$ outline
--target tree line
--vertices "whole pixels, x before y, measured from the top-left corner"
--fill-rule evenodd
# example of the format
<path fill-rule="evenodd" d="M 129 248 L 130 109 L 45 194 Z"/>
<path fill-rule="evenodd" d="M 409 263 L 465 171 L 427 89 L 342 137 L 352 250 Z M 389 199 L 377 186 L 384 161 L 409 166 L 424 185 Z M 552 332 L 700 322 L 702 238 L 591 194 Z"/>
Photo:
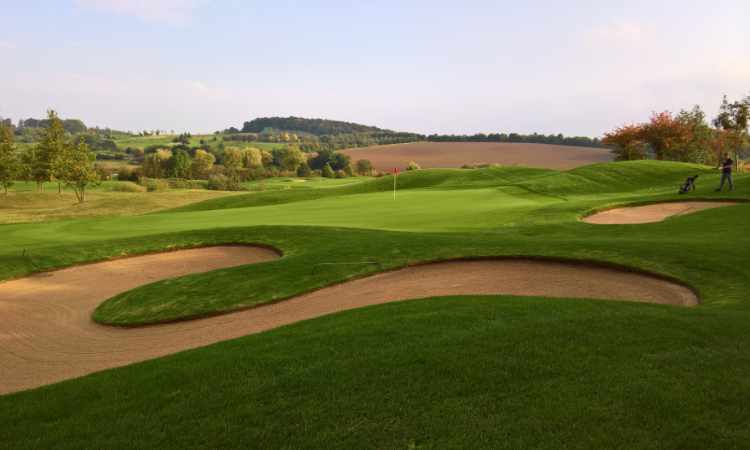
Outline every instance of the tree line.
<path fill-rule="evenodd" d="M 435 134 L 427 136 L 427 141 L 438 142 L 492 142 L 515 143 L 527 143 L 546 144 L 570 146 L 591 147 L 605 147 L 599 139 L 580 136 L 565 136 L 562 134 L 552 134 L 546 135 L 535 133 L 527 135 L 516 133 L 492 133 L 488 134 L 480 133 L 470 135 L 441 135 Z"/>
<path fill-rule="evenodd" d="M 72 188 L 79 202 L 84 202 L 87 187 L 99 182 L 99 176 L 94 166 L 95 156 L 83 139 L 74 140 L 70 138 L 63 122 L 54 111 L 49 111 L 40 133 L 38 143 L 20 155 L 15 146 L 15 133 L 12 127 L 5 123 L 0 124 L 0 182 L 6 195 L 9 188 L 17 179 L 36 182 L 38 191 L 42 190 L 45 182 L 57 181 L 58 185 L 58 192 L 62 192 L 63 185 Z"/>
<path fill-rule="evenodd" d="M 164 179 L 162 178 L 208 180 L 208 189 L 229 190 L 240 190 L 242 182 L 283 175 L 304 177 L 315 176 L 342 178 L 355 175 L 372 175 L 373 171 L 371 162 L 367 160 L 359 160 L 353 166 L 351 159 L 348 155 L 330 150 L 322 150 L 313 155 L 301 151 L 298 146 L 291 145 L 269 151 L 252 147 L 246 148 L 226 147 L 221 154 L 221 164 L 217 164 L 217 159 L 214 154 L 202 149 L 181 148 L 177 149 L 161 148 L 147 153 L 139 170 L 131 172 L 122 169 L 119 179 L 130 179 L 134 181 L 144 178 L 149 179 Z"/>
<path fill-rule="evenodd" d="M 616 160 L 630 160 L 645 159 L 651 156 L 658 160 L 668 160 L 698 163 L 712 165 L 717 164 L 725 153 L 733 153 L 736 162 L 746 151 L 749 143 L 748 134 L 748 126 L 750 119 L 750 96 L 731 102 L 724 96 L 718 115 L 709 123 L 699 105 L 690 110 L 683 110 L 676 114 L 666 111 L 653 114 L 648 122 L 625 125 L 605 134 L 603 142 L 611 147 Z"/>

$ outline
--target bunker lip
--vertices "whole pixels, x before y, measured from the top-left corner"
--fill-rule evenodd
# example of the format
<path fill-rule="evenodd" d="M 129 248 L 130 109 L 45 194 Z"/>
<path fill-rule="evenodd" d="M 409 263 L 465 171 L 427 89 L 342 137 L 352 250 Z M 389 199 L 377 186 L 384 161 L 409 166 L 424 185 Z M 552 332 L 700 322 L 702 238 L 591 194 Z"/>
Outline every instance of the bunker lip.
<path fill-rule="evenodd" d="M 598 225 L 621 225 L 655 223 L 663 221 L 670 217 L 684 215 L 709 209 L 747 203 L 746 199 L 716 199 L 697 198 L 686 200 L 673 200 L 627 204 L 614 206 L 593 211 L 583 216 L 579 220 L 586 223 Z"/>
<path fill-rule="evenodd" d="M 403 266 L 363 274 L 288 297 L 281 297 L 256 305 L 238 307 L 231 309 L 180 316 L 176 318 L 144 322 L 121 323 L 96 320 L 100 326 L 128 329 L 134 329 L 159 326 L 210 318 L 247 311 L 294 299 L 303 295 L 308 295 L 334 287 L 369 278 L 374 276 L 397 272 L 410 268 L 416 268 L 447 263 L 469 262 L 512 261 L 524 261 L 545 263 L 558 263 L 564 265 L 586 269 L 609 269 L 613 271 L 638 275 L 682 287 L 692 293 L 692 299 L 682 303 L 662 303 L 628 299 L 619 300 L 645 303 L 670 304 L 674 306 L 693 307 L 701 304 L 700 295 L 697 289 L 680 279 L 672 276 L 612 262 L 551 256 L 527 255 L 480 255 L 410 262 Z M 594 300 L 611 300 L 616 301 L 617 299 L 600 298 Z M 583 299 L 595 299 L 590 297 L 577 297 Z M 550 294 L 549 298 L 560 298 Z"/>
<path fill-rule="evenodd" d="M 624 300 L 688 306 L 697 305 L 698 298 L 694 290 L 659 276 L 579 261 L 556 261 L 539 258 L 488 258 L 431 262 L 351 280 L 281 301 L 241 311 L 189 321 L 135 328 L 103 326 L 92 321 L 90 315 L 97 305 L 118 292 L 109 280 L 120 280 L 120 290 L 155 281 L 151 268 L 167 270 L 166 278 L 224 267 L 276 259 L 277 254 L 267 249 L 221 246 L 129 258 L 51 272 L 50 277 L 32 277 L 0 283 L 0 306 L 4 319 L 0 324 L 0 394 L 23 390 L 227 340 L 346 310 L 409 299 L 457 295 L 505 295 Z"/>
<path fill-rule="evenodd" d="M 285 257 L 283 251 L 271 245 L 260 243 L 214 242 L 214 243 L 180 246 L 170 246 L 159 249 L 110 256 L 106 256 L 96 259 L 79 262 L 75 262 L 67 265 L 36 270 L 32 272 L 6 278 L 0 279 L 0 287 L 3 283 L 15 280 L 33 277 L 42 277 L 47 276 L 51 273 L 75 267 L 82 267 L 126 259 L 177 252 L 188 250 L 197 250 L 206 248 L 225 247 L 240 247 L 265 249 L 276 254 L 278 258 Z"/>

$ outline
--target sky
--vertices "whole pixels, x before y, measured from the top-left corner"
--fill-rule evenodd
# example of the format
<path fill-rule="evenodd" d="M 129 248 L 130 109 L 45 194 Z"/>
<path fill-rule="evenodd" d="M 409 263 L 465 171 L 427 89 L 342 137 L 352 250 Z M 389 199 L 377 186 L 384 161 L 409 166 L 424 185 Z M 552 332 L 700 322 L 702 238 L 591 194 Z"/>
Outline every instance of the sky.
<path fill-rule="evenodd" d="M 653 111 L 688 109 L 697 104 L 714 116 L 724 94 L 735 100 L 750 94 L 750 2 L 746 0 L 512 1 L 372 0 L 368 1 L 142 0 L 0 0 L 0 116 L 14 118 L 42 117 L 50 107 L 66 118 L 80 118 L 88 125 L 135 131 L 146 129 L 209 132 L 235 126 L 256 117 L 289 115 L 351 121 L 395 130 L 434 133 L 514 132 L 598 136 L 622 124 L 647 120 Z"/>

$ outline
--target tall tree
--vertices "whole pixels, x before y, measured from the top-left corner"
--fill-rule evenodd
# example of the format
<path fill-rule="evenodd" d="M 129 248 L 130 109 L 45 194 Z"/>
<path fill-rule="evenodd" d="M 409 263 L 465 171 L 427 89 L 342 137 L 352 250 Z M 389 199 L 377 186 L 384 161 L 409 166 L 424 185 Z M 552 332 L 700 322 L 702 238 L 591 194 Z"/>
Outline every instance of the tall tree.
<path fill-rule="evenodd" d="M 245 149 L 244 156 L 244 166 L 249 169 L 254 170 L 258 169 L 263 168 L 263 156 L 261 150 L 257 148 L 252 147 Z"/>
<path fill-rule="evenodd" d="M 193 177 L 201 179 L 207 179 L 213 167 L 215 160 L 214 155 L 204 150 L 197 150 L 193 159 L 191 169 Z"/>
<path fill-rule="evenodd" d="M 748 142 L 748 127 L 750 120 L 750 96 L 744 98 L 744 99 L 730 103 L 725 95 L 724 97 L 719 112 L 713 123 L 716 128 L 724 132 L 724 138 L 726 145 L 733 149 L 736 164 L 738 164 L 738 157 L 741 150 Z"/>
<path fill-rule="evenodd" d="M 95 156 L 89 149 L 82 138 L 77 145 L 70 146 L 66 147 L 60 161 L 58 170 L 61 178 L 65 185 L 72 188 L 79 202 L 82 203 L 85 201 L 85 195 L 87 187 L 98 182 L 99 178 L 98 174 L 94 166 Z"/>
<path fill-rule="evenodd" d="M 234 182 L 238 181 L 240 172 L 243 166 L 244 158 L 244 154 L 239 148 L 227 148 L 224 153 L 223 163 L 227 176 Z"/>
<path fill-rule="evenodd" d="M 14 180 L 19 174 L 19 161 L 15 151 L 14 140 L 14 136 L 12 128 L 4 122 L 0 122 L 0 185 L 2 185 L 5 195 L 7 195 L 8 189 L 12 185 Z"/>
<path fill-rule="evenodd" d="M 176 150 L 169 161 L 169 176 L 176 178 L 181 178 L 185 179 L 190 178 L 192 161 L 188 153 L 183 150 Z"/>
<path fill-rule="evenodd" d="M 167 166 L 169 161 L 172 157 L 172 152 L 167 149 L 160 149 L 145 156 L 143 164 L 143 172 L 145 177 L 150 178 L 163 178 L 167 173 Z"/>
<path fill-rule="evenodd" d="M 63 124 L 54 110 L 49 110 L 48 113 L 47 125 L 43 131 L 40 143 L 38 144 L 35 153 L 35 158 L 32 171 L 39 190 L 43 190 L 43 183 L 55 179 L 60 180 L 60 171 L 61 163 L 60 158 L 62 158 L 69 144 Z M 58 182 L 58 191 L 62 192 L 62 185 Z"/>
<path fill-rule="evenodd" d="M 301 164 L 305 163 L 307 159 L 304 153 L 303 153 L 295 146 L 287 146 L 289 147 L 282 148 L 275 151 L 275 163 L 282 169 L 288 171 L 296 171 Z"/>

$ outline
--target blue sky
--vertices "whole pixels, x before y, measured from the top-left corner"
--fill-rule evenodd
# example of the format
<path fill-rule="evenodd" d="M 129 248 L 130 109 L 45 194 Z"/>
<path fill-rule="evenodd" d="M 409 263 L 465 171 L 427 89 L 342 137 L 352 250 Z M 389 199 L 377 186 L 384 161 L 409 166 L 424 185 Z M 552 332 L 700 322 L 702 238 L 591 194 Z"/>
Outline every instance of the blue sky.
<path fill-rule="evenodd" d="M 699 104 L 713 116 L 724 93 L 734 98 L 750 94 L 750 2 L 744 1 L 472 1 L 342 1 L 76 0 L 36 1 L 0 0 L 0 117 L 41 117 L 49 107 L 91 124 L 128 130 L 151 129 L 211 131 L 237 125 L 256 116 L 291 115 L 337 119 L 417 132 L 462 133 L 506 131 L 556 133 L 597 136 L 626 122 L 645 120 L 653 110 L 677 110 Z"/>

